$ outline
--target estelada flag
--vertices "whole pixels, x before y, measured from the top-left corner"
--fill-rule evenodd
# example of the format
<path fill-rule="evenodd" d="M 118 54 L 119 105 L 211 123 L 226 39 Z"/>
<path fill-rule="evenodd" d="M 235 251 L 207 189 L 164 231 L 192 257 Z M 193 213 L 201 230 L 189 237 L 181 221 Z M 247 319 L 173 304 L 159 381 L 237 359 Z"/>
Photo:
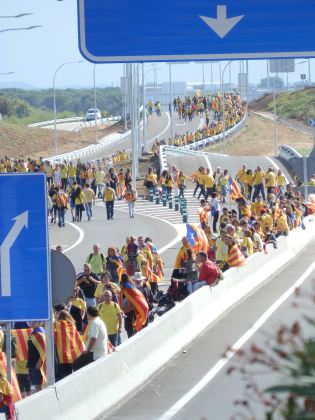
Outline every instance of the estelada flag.
<path fill-rule="evenodd" d="M 41 369 L 40 368 L 42 375 L 44 385 L 47 381 L 46 372 L 46 344 L 45 333 L 43 332 L 33 330 L 33 331 L 30 336 L 30 338 L 33 344 L 37 350 L 43 363 Z"/>
<path fill-rule="evenodd" d="M 80 355 L 85 351 L 85 347 L 83 343 L 82 339 L 77 330 L 75 324 L 65 320 L 61 320 L 54 323 L 54 337 L 59 363 L 63 364 L 68 363 L 72 363 L 77 360 Z"/>
<path fill-rule="evenodd" d="M 229 178 L 229 188 L 230 198 L 231 200 L 235 200 L 238 198 L 242 198 L 243 196 L 237 183 L 233 177 L 231 175 Z"/>
<path fill-rule="evenodd" d="M 143 294 L 131 283 L 128 282 L 121 285 L 121 290 L 124 296 L 129 300 L 131 304 L 135 307 L 136 317 L 135 321 L 133 325 L 136 331 L 140 331 L 146 323 L 149 311 L 149 307 L 147 302 Z"/>
<path fill-rule="evenodd" d="M 27 362 L 28 358 L 28 350 L 27 341 L 32 331 L 31 327 L 26 329 L 15 329 L 11 330 L 11 333 L 14 338 L 15 336 L 16 344 L 16 361 L 21 362 Z"/>
<path fill-rule="evenodd" d="M 22 399 L 18 383 L 15 372 L 12 366 L 11 367 L 11 378 L 12 398 L 14 403 Z M 0 352 L 0 377 L 2 376 L 5 380 L 7 377 L 7 370 L 6 355 L 4 352 Z"/>
<path fill-rule="evenodd" d="M 187 223 L 186 225 L 187 235 L 186 235 L 191 246 L 195 252 L 206 252 L 207 254 L 208 246 L 208 241 L 206 236 L 203 230 L 196 224 L 191 223 Z"/>

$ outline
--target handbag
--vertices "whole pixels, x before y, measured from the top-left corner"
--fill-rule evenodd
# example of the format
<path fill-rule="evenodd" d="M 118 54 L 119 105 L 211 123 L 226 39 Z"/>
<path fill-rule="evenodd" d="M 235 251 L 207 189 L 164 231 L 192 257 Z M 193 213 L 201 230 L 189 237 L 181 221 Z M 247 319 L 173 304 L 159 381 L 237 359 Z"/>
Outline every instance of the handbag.
<path fill-rule="evenodd" d="M 81 211 L 85 211 L 85 207 L 84 204 L 81 203 Z"/>

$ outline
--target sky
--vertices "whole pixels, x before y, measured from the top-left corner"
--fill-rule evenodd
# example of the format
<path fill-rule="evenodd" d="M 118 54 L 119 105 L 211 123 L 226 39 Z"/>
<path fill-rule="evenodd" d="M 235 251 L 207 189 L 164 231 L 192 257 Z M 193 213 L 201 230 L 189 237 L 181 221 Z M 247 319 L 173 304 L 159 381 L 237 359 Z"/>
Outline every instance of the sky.
<path fill-rule="evenodd" d="M 55 70 L 64 62 L 84 60 L 84 62 L 66 65 L 59 71 L 56 77 L 56 88 L 77 87 L 93 87 L 93 64 L 85 60 L 81 56 L 78 45 L 77 0 L 1 0 L 0 17 L 0 83 L 22 83 L 39 88 L 52 88 Z M 123 64 L 98 64 L 96 68 L 96 85 L 119 86 L 123 70 Z M 199 62 L 188 64 L 177 64 L 172 66 L 172 81 L 202 82 L 203 76 L 202 66 Z M 266 76 L 266 60 L 256 61 L 249 61 L 249 83 L 259 83 L 260 79 Z M 297 65 L 295 73 L 289 74 L 289 83 L 299 81 L 301 72 L 308 75 L 308 63 Z M 164 63 L 158 63 L 158 82 L 168 81 L 168 66 Z M 231 66 L 231 75 L 232 83 L 236 83 L 240 66 L 240 62 L 234 62 Z M 219 83 L 219 65 L 215 62 L 212 66 L 213 74 L 213 82 Z M 27 27 L 32 25 L 42 25 L 42 27 L 31 30 L 24 30 L 1 32 L 5 29 Z M 153 75 L 152 66 L 146 65 L 146 83 L 153 82 Z M 211 65 L 207 62 L 204 67 L 205 71 L 205 81 L 210 83 L 211 78 L 210 73 Z M 315 59 L 311 59 L 311 71 L 313 82 L 315 81 Z M 21 13 L 33 13 L 32 15 L 19 18 L 1 17 L 15 15 Z M 6 75 L 1 75 L 1 73 L 14 72 L 14 74 Z M 226 77 L 227 82 L 229 78 L 228 71 Z M 305 60 L 299 59 L 297 63 Z M 286 75 L 283 76 L 286 83 Z"/>

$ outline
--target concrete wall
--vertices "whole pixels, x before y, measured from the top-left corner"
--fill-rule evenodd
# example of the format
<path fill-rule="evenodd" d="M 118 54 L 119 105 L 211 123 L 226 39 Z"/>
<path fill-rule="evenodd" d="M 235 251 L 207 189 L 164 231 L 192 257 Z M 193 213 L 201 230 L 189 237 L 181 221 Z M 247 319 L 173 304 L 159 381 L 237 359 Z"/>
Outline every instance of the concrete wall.
<path fill-rule="evenodd" d="M 231 269 L 224 275 L 224 279 L 215 288 L 205 287 L 199 290 L 180 303 L 172 310 L 118 348 L 117 352 L 82 369 L 52 387 L 30 397 L 16 404 L 17 420 L 44 420 L 94 419 L 113 407 L 131 393 L 136 391 L 149 377 L 166 363 L 179 351 L 219 317 L 238 303 L 254 290 L 273 276 L 294 258 L 315 236 L 315 221 L 306 219 L 306 230 L 299 229 L 293 230 L 288 238 L 279 238 L 279 249 L 275 250 L 268 246 L 268 254 L 261 253 L 251 256 L 244 267 Z"/>

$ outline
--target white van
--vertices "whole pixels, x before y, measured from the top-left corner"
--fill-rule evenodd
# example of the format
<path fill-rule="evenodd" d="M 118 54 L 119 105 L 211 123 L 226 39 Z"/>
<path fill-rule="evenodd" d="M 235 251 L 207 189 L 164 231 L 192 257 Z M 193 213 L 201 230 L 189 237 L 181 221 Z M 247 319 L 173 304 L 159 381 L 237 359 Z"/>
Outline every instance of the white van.
<path fill-rule="evenodd" d="M 95 120 L 95 115 L 96 117 L 96 119 L 101 119 L 101 114 L 99 109 L 90 108 L 92 109 L 88 109 L 85 116 L 85 121 L 90 121 Z"/>

